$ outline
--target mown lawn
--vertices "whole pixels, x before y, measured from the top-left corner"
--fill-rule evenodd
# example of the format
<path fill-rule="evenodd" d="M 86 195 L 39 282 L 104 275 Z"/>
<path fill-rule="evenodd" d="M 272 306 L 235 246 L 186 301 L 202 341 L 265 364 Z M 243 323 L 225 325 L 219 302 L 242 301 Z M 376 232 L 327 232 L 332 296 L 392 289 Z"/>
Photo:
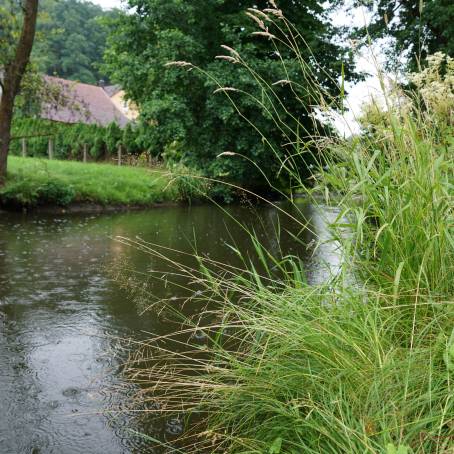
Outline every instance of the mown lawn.
<path fill-rule="evenodd" d="M 170 179 L 166 170 L 157 168 L 151 169 L 132 167 L 120 167 L 108 164 L 85 163 L 10 156 L 8 162 L 8 173 L 7 182 L 4 188 L 0 189 L 0 203 L 5 206 L 33 206 L 47 204 L 68 205 L 72 203 L 93 203 L 107 205 L 149 205 L 174 199 L 176 195 L 169 185 Z"/>

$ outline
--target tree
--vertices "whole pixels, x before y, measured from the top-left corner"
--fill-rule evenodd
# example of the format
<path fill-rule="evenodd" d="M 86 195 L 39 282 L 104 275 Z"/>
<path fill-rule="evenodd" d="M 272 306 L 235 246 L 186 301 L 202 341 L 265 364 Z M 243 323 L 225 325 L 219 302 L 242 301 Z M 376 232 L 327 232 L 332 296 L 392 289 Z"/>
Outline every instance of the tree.
<path fill-rule="evenodd" d="M 227 45 L 238 50 L 253 70 L 271 82 L 291 76 L 299 77 L 300 64 L 283 47 L 278 53 L 270 41 L 251 36 L 257 25 L 244 14 L 247 7 L 265 8 L 270 5 L 265 0 L 129 0 L 130 13 L 117 19 L 105 53 L 106 67 L 113 80 L 119 82 L 126 90 L 128 96 L 140 106 L 142 124 L 153 153 L 179 156 L 185 163 L 203 170 L 206 175 L 256 187 L 265 186 L 265 179 L 254 165 L 246 160 L 236 159 L 215 159 L 219 154 L 226 151 L 233 151 L 244 155 L 256 163 L 262 163 L 265 174 L 276 181 L 279 165 L 279 153 L 285 153 L 285 138 L 264 109 L 259 107 L 252 97 L 261 98 L 262 94 L 250 73 L 245 68 L 235 67 L 215 57 L 222 52 L 221 45 Z M 332 93 L 339 92 L 337 80 L 344 66 L 346 78 L 351 76 L 351 60 L 346 50 L 332 42 L 337 30 L 329 24 L 328 11 L 315 0 L 284 0 L 278 5 L 302 33 L 307 46 L 301 45 L 302 59 L 319 75 L 318 83 Z M 288 109 L 304 124 L 305 135 L 315 131 L 317 127 L 312 117 L 315 92 L 302 94 L 299 101 L 295 100 L 290 87 L 274 86 L 275 91 L 287 102 Z M 263 142 L 249 125 L 239 117 L 238 113 L 226 97 L 212 94 L 218 86 L 214 78 L 222 85 L 244 90 L 253 96 L 234 96 L 238 109 L 245 118 L 267 134 L 273 147 Z M 189 61 L 204 71 L 179 71 L 165 65 L 170 61 Z M 282 121 L 293 121 L 283 113 Z"/>
<path fill-rule="evenodd" d="M 391 37 L 393 42 L 388 51 L 388 64 L 392 66 L 398 64 L 400 55 L 408 56 L 409 70 L 417 70 L 420 62 L 425 60 L 426 56 L 440 51 L 450 56 L 454 56 L 454 3 L 450 0 L 428 0 L 424 1 L 408 0 L 376 0 L 365 2 L 361 0 L 355 4 L 367 5 L 374 14 L 373 19 L 367 31 L 373 39 Z M 364 30 L 358 30 L 356 34 L 364 34 Z"/>
<path fill-rule="evenodd" d="M 88 1 L 68 0 L 40 0 L 40 15 L 37 28 L 38 38 L 33 53 L 33 58 L 42 72 L 64 78 L 93 84 L 106 79 L 106 75 L 100 69 L 106 41 L 109 30 L 105 22 L 105 18 L 112 18 L 120 14 L 118 10 L 106 11 L 99 6 Z"/>
<path fill-rule="evenodd" d="M 15 99 L 19 91 L 24 74 L 28 65 L 33 45 L 35 34 L 38 9 L 38 0 L 25 0 L 22 6 L 23 15 L 22 20 L 22 26 L 19 38 L 16 45 L 11 47 L 5 47 L 5 51 L 1 63 L 3 74 L 1 85 L 0 116 L 0 186 L 5 183 L 7 167 L 7 159 L 11 135 L 11 128 Z M 6 23 L 6 9 L 0 10 L 4 16 L 0 18 L 0 22 Z M 5 43 L 12 43 L 12 34 L 9 34 Z"/>

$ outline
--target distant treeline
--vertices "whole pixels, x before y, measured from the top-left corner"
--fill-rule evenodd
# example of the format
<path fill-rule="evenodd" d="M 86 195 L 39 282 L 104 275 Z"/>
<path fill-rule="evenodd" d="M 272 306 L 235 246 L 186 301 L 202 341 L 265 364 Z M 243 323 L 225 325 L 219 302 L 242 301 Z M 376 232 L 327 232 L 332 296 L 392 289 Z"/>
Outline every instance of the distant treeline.
<path fill-rule="evenodd" d="M 115 18 L 121 13 L 117 10 L 103 10 L 100 6 L 88 1 L 62 0 L 40 0 L 40 5 L 36 38 L 33 51 L 33 60 L 40 71 L 50 75 L 55 75 L 68 79 L 94 84 L 102 79 L 108 82 L 108 77 L 101 68 L 102 61 L 108 34 L 112 31 L 108 20 Z"/>

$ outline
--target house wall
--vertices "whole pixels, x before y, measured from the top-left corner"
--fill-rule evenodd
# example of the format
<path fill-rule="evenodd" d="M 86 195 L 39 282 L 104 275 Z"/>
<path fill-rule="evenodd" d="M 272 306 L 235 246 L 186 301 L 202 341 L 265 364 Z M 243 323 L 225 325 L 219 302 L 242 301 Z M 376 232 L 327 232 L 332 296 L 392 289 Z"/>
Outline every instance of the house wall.
<path fill-rule="evenodd" d="M 135 104 L 129 100 L 125 100 L 125 92 L 122 90 L 114 94 L 110 99 L 115 105 L 127 118 L 131 120 L 135 120 L 139 116 L 139 112 Z"/>

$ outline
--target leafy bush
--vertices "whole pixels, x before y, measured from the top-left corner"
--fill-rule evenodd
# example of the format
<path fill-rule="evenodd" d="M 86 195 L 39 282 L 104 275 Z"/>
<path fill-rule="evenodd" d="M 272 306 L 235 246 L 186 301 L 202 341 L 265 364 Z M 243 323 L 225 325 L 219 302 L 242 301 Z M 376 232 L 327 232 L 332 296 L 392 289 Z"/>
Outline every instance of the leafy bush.
<path fill-rule="evenodd" d="M 25 178 L 20 178 L 0 190 L 0 197 L 2 204 L 7 206 L 28 207 L 39 205 L 53 204 L 63 206 L 69 205 L 76 198 L 76 191 L 72 186 L 60 180 L 56 179 L 44 181 L 40 184 Z"/>
<path fill-rule="evenodd" d="M 46 182 L 41 186 L 37 190 L 38 199 L 40 203 L 45 203 L 54 204 L 65 206 L 69 205 L 75 198 L 76 194 L 75 189 L 71 185 L 61 181 L 53 179 Z"/>
<path fill-rule="evenodd" d="M 32 183 L 25 179 L 21 179 L 15 181 L 0 189 L 0 198 L 2 205 L 9 206 L 23 206 L 25 207 L 34 205 L 38 199 L 38 190 L 35 184 Z"/>

